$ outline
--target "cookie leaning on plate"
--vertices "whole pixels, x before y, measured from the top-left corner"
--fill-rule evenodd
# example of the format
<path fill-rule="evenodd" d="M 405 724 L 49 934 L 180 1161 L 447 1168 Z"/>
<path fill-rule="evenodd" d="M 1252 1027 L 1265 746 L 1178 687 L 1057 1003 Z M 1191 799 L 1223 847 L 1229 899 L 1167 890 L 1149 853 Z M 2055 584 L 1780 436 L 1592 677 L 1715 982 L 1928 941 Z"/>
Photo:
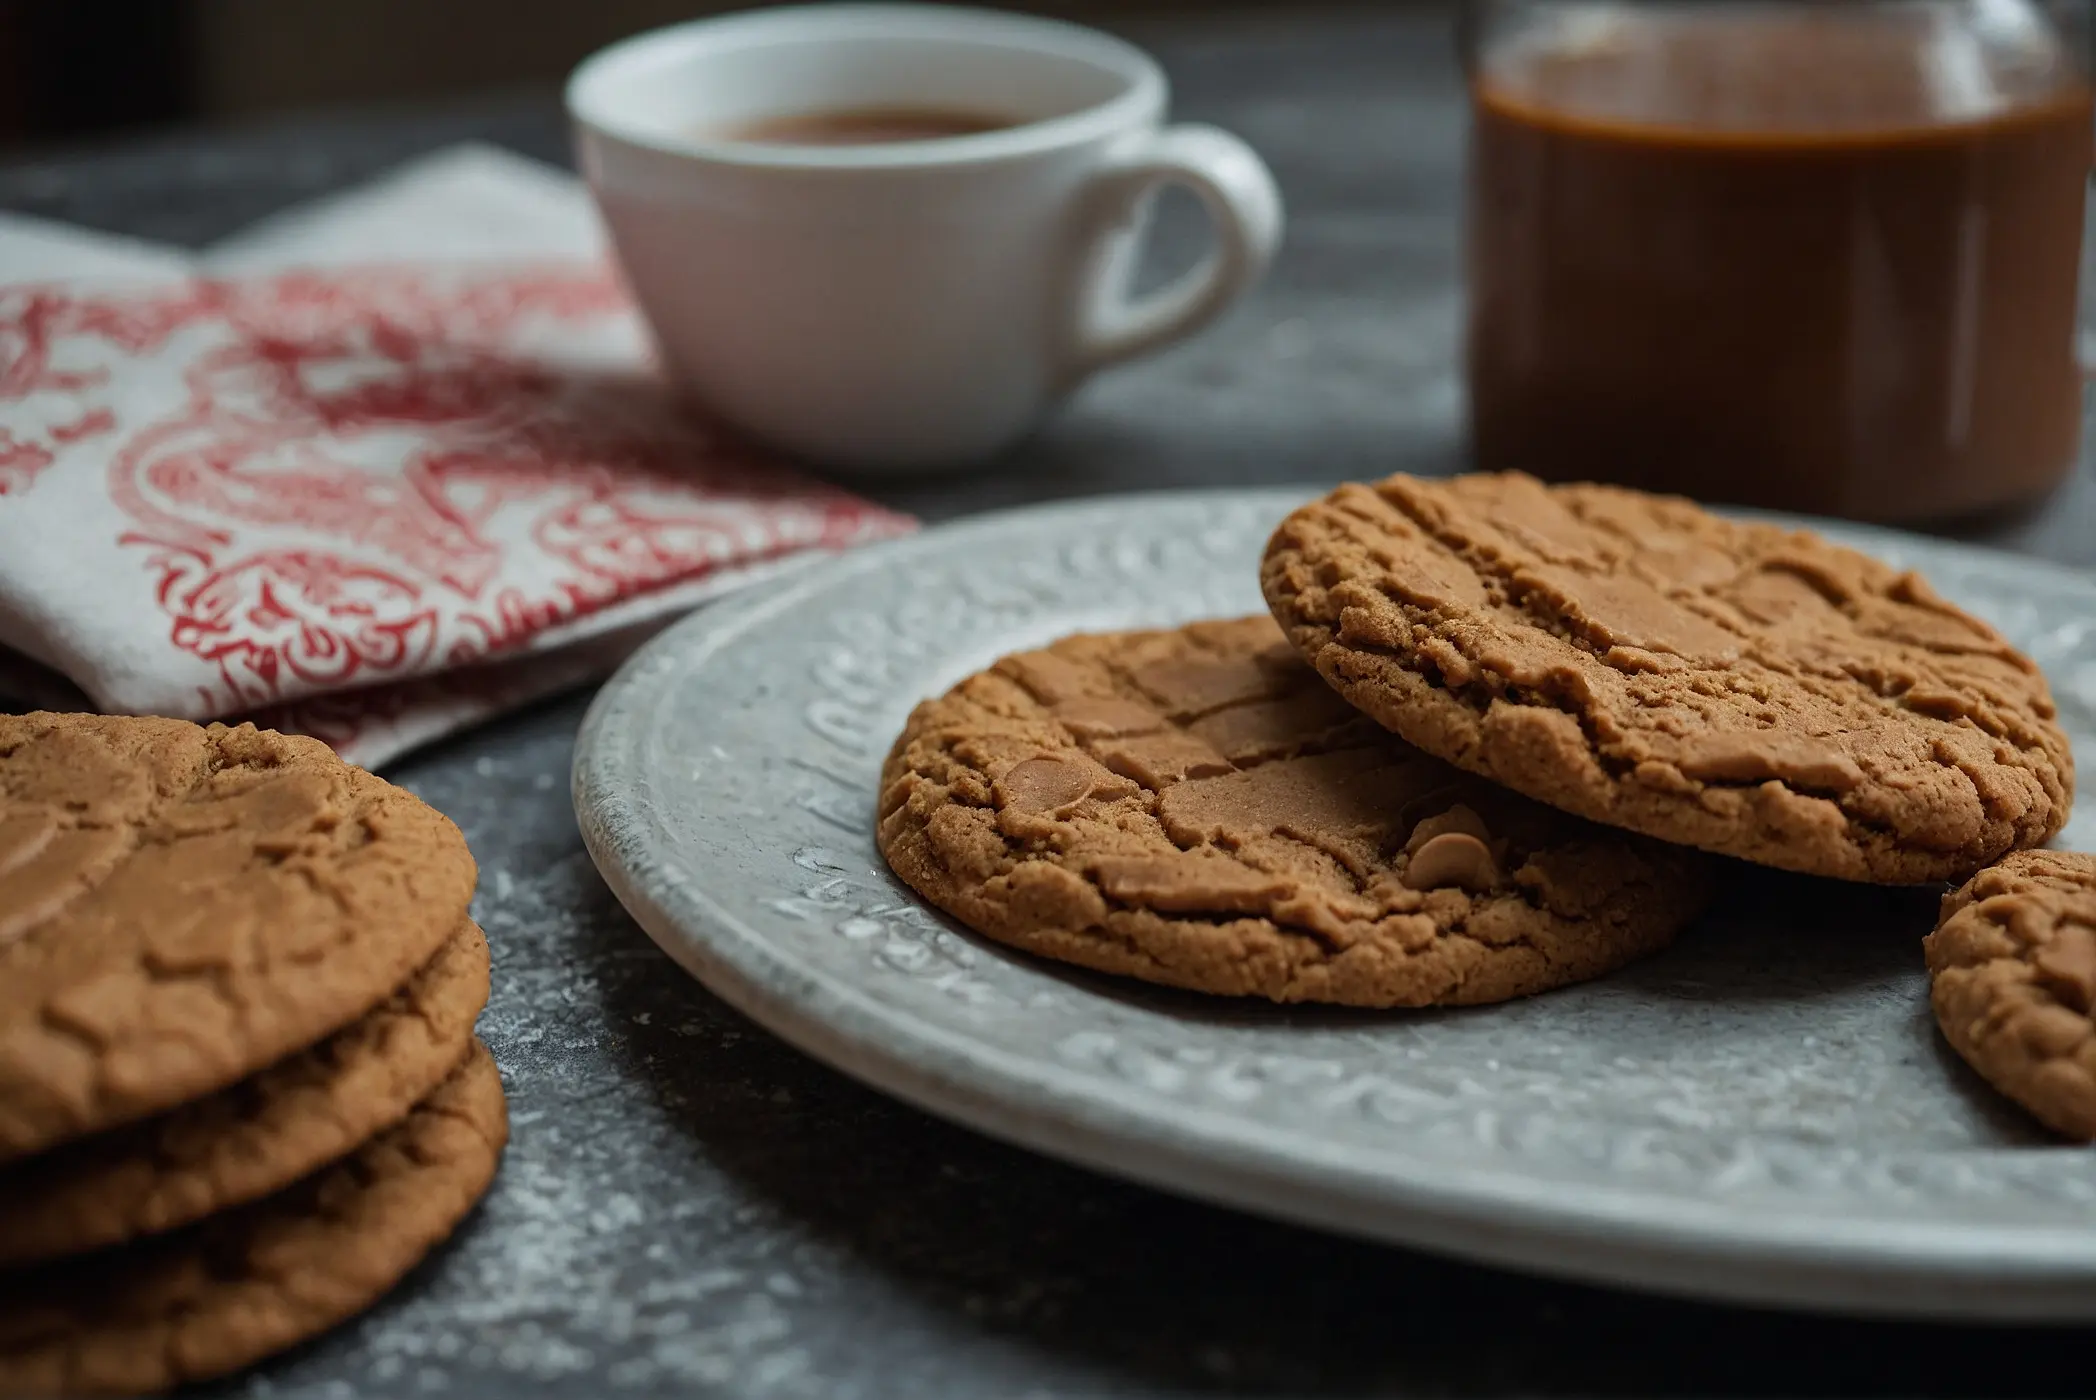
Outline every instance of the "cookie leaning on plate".
<path fill-rule="evenodd" d="M 320 742 L 253 729 L 137 718 L 38 714 L 0 717 L 0 1163 L 212 1093 L 332 1033 L 387 999 L 458 930 L 473 889 L 476 867 L 456 826 L 411 795 L 343 762 Z"/>
<path fill-rule="evenodd" d="M 2048 851 L 2021 852 L 1988 869 L 1945 898 L 1937 928 L 1923 943 L 1931 976 L 1931 1003 L 1947 1041 L 1989 1082 L 2058 1133 L 2084 1141 L 2096 1140 L 2096 856 Z"/>
<path fill-rule="evenodd" d="M 877 838 L 890 866 L 919 893 L 982 933 L 1037 954 L 1195 991 L 1380 1007 L 1497 1002 L 1597 975 L 1665 944 L 1703 904 L 1707 863 L 1696 854 L 1571 819 L 1431 760 L 1350 711 L 1290 650 L 1269 618 L 1075 638 L 1007 658 L 915 710 L 884 767 Z"/>
<path fill-rule="evenodd" d="M 480 929 L 469 921 L 391 998 L 335 1035 L 215 1094 L 140 1122 L 87 1138 L 0 1168 L 0 1269 L 75 1254 L 178 1227 L 268 1194 L 352 1152 L 373 1135 L 398 1122 L 461 1062 L 489 993 L 490 953 Z"/>
<path fill-rule="evenodd" d="M 1345 488 L 1292 514 L 1271 538 L 1261 571 L 1265 596 L 1296 648 L 1352 703 L 1424 750 L 1564 810 L 1631 830 L 1805 873 L 1892 883 L 1962 879 L 2009 851 L 2040 845 L 2065 823 L 2073 791 L 2072 758 L 2043 677 L 1993 630 L 1937 597 L 1923 580 L 1806 532 L 1721 519 L 1687 501 L 1598 486 L 1546 487 L 1524 475 L 1476 476 L 1434 482 L 1403 477 Z"/>
<path fill-rule="evenodd" d="M 372 1303 L 456 1228 L 489 1186 L 508 1135 L 501 1081 L 489 1053 L 475 1041 L 453 1072 L 402 1120 L 344 1160 L 279 1193 L 165 1236 L 0 1281 L 0 1395 L 135 1394 L 222 1375 L 325 1330 Z"/>

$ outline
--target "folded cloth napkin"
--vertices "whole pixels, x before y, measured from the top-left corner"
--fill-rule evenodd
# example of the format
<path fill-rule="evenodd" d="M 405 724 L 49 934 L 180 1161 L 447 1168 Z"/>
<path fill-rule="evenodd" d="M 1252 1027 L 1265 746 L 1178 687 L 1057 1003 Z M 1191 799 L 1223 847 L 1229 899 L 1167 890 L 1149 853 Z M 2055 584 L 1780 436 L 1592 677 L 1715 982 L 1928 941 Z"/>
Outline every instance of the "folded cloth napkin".
<path fill-rule="evenodd" d="M 585 193 L 568 176 L 489 148 L 464 146 L 421 160 L 373 186 L 290 211 L 197 256 L 20 218 L 0 218 L 0 649 L 0 694 L 43 704 L 77 691 L 94 708 L 200 719 L 239 716 L 321 737 L 364 765 L 606 671 L 657 627 L 700 602 L 826 551 L 909 530 L 912 522 L 808 477 L 682 412 L 652 370 L 643 331 L 614 276 Z"/>

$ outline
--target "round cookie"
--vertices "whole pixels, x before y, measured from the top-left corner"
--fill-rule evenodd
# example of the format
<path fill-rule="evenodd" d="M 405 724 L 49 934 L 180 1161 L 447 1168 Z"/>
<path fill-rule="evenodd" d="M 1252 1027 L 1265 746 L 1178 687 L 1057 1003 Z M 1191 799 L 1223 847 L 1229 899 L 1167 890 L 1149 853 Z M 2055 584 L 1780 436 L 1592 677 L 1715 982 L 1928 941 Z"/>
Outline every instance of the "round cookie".
<path fill-rule="evenodd" d="M 342 1322 L 380 1297 L 453 1230 L 488 1188 L 508 1133 L 499 1073 L 477 1041 L 451 1075 L 404 1119 L 343 1161 L 283 1192 L 166 1236 L 16 1276 L 0 1285 L 0 1394 L 49 1396 L 153 1392 L 234 1371 Z"/>
<path fill-rule="evenodd" d="M 0 1162 L 208 1095 L 330 1034 L 380 1003 L 435 954 L 464 918 L 476 870 L 458 829 L 413 796 L 346 764 L 318 741 L 262 731 L 141 718 L 38 714 L 0 717 Z"/>
<path fill-rule="evenodd" d="M 1925 581 L 1803 531 L 1719 519 L 1687 501 L 1598 486 L 1547 487 L 1523 475 L 1474 475 L 1438 482 L 1395 476 L 1373 486 L 1349 485 L 1291 515 L 1270 539 L 1261 573 L 1266 599 L 1297 649 L 1353 704 L 1420 748 L 1563 810 L 1649 835 L 1804 873 L 1888 883 L 1962 879 L 2009 851 L 2040 845 L 2065 824 L 2074 785 L 2071 755 L 2043 677 L 1993 630 L 1935 596 Z"/>
<path fill-rule="evenodd" d="M 333 1036 L 224 1090 L 152 1118 L 0 1168 L 0 1268 L 84 1252 L 172 1229 L 273 1192 L 352 1151 L 375 1133 L 399 1121 L 460 1063 L 489 992 L 489 950 L 480 929 L 467 921 L 428 964 L 386 1002 Z"/>
<path fill-rule="evenodd" d="M 2096 857 L 2048 851 L 2020 852 L 1983 871 L 1944 900 L 1938 926 L 1924 941 L 1934 1013 L 1947 1040 L 1978 1073 L 2056 1132 L 2083 1141 L 2096 1140 L 2096 962 Z"/>
<path fill-rule="evenodd" d="M 1708 864 L 1697 854 L 1580 822 L 1468 776 L 1398 741 L 1351 710 L 1294 655 L 1268 617 L 1166 630 L 1075 637 L 1006 659 L 916 709 L 886 762 L 879 804 L 878 843 L 893 870 L 930 901 L 986 935 L 1048 957 L 1196 991 L 1376 1007 L 1487 1003 L 1537 992 L 1602 973 L 1666 944 L 1705 901 Z"/>

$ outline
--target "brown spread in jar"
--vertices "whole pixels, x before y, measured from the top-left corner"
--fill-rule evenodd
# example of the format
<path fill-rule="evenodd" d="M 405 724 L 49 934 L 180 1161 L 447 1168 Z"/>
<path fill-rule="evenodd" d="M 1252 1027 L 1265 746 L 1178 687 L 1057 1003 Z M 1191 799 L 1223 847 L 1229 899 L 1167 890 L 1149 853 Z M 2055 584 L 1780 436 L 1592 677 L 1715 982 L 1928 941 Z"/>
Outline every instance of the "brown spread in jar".
<path fill-rule="evenodd" d="M 2034 498 L 2058 482 L 2076 459 L 2082 407 L 2075 339 L 2084 185 L 2091 159 L 2091 93 L 2049 34 L 2028 35 L 2020 49 L 1948 25 L 1938 6 L 1585 6 L 1586 20 L 1489 50 L 1474 67 L 1469 348 L 1473 449 L 1478 466 L 1684 492 L 1708 499 L 1878 519 L 1940 518 Z"/>

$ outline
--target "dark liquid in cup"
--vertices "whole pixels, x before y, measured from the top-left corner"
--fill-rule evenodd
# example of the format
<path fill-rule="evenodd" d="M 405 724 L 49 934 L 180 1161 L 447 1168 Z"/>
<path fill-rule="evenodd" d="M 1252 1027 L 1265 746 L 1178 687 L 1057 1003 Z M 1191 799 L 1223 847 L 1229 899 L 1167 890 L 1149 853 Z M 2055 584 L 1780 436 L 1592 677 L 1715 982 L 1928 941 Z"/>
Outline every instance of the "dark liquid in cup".
<path fill-rule="evenodd" d="M 2081 388 L 2074 341 L 2084 188 L 2092 153 L 2092 95 L 2063 62 L 1992 75 L 1929 48 L 1906 21 L 1830 7 L 1824 16 L 1677 12 L 1600 42 L 1506 54 L 1477 72 L 1469 239 L 1471 432 L 1477 464 L 1564 479 L 1601 479 L 1743 503 L 1884 519 L 1939 517 L 2031 498 L 2057 483 L 2078 452 Z"/>
<path fill-rule="evenodd" d="M 720 134 L 737 141 L 806 146 L 844 146 L 917 142 L 981 134 L 1016 126 L 1020 122 L 1005 115 L 954 109 L 907 107 L 884 107 L 811 112 L 770 118 L 733 127 Z"/>

